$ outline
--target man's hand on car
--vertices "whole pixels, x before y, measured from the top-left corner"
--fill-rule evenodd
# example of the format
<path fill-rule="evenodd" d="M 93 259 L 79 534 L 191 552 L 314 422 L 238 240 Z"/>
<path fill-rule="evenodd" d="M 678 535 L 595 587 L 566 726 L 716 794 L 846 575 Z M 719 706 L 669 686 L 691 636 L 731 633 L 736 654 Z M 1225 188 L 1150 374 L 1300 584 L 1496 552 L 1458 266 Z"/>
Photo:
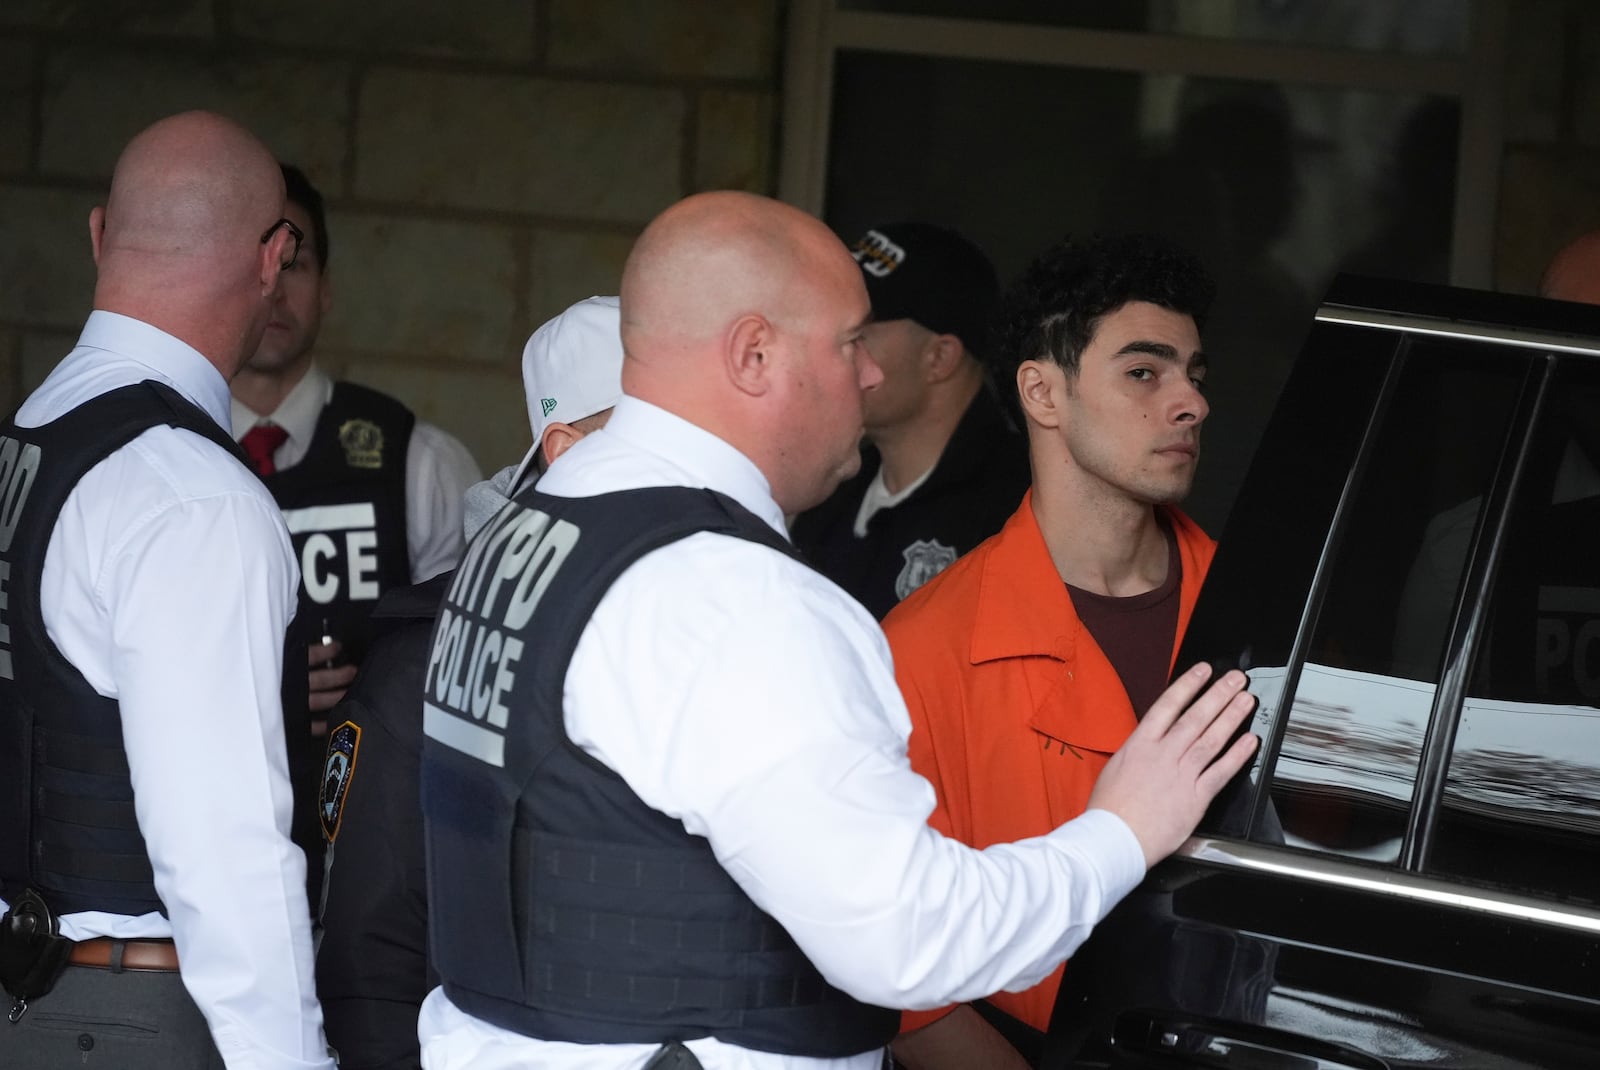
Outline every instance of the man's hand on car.
<path fill-rule="evenodd" d="M 1143 850 L 1147 866 L 1152 866 L 1176 849 L 1189 836 L 1218 792 L 1249 760 L 1260 740 L 1248 733 L 1227 745 L 1254 709 L 1256 699 L 1246 689 L 1246 676 L 1237 670 L 1227 672 L 1201 694 L 1212 669 L 1202 662 L 1185 672 L 1163 692 L 1121 748 L 1112 756 L 1092 791 L 1087 807 L 1115 812 L 1133 831 Z"/>

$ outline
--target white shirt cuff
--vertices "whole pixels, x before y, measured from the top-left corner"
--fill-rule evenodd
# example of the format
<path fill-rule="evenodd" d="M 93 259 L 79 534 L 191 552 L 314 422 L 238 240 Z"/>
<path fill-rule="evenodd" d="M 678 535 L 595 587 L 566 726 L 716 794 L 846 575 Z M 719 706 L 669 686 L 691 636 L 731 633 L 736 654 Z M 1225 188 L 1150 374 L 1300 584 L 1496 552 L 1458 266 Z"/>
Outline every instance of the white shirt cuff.
<path fill-rule="evenodd" d="M 1084 857 L 1095 860 L 1101 880 L 1103 910 L 1095 925 L 1144 879 L 1146 869 L 1143 850 L 1132 830 L 1121 818 L 1108 810 L 1092 809 L 1054 831 L 1051 835 L 1069 838 Z"/>

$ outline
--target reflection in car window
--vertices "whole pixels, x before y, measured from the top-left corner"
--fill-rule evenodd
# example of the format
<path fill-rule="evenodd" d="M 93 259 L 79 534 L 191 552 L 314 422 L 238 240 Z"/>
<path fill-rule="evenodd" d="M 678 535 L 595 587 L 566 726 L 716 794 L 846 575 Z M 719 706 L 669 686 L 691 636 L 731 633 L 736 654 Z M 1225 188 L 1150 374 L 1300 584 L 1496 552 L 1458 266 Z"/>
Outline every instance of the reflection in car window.
<path fill-rule="evenodd" d="M 1428 868 L 1433 871 L 1569 901 L 1600 902 L 1600 663 L 1600 368 L 1590 361 L 1564 361 L 1537 431 L 1526 476 L 1513 503 L 1506 545 L 1497 571 L 1484 638 L 1478 650 L 1457 734 Z"/>
<path fill-rule="evenodd" d="M 1271 740 L 1286 683 L 1286 670 L 1332 520 L 1363 438 L 1367 414 L 1372 412 L 1402 339 L 1395 333 L 1321 323 L 1311 333 L 1277 411 L 1259 445 L 1233 516 L 1221 539 L 1177 662 L 1182 667 L 1200 661 L 1246 668 L 1260 704 L 1251 728 L 1264 740 Z M 1255 817 L 1262 754 L 1259 750 L 1248 771 L 1221 793 L 1200 826 L 1205 834 L 1227 837 L 1270 836 L 1271 809 Z"/>
<path fill-rule="evenodd" d="M 1335 851 L 1349 856 L 1390 863 L 1397 860 L 1435 687 L 1431 684 L 1307 663 L 1303 668 L 1288 730 L 1276 767 L 1274 797 L 1283 811 L 1284 837 L 1287 844 Z"/>
<path fill-rule="evenodd" d="M 1365 472 L 1347 508 L 1271 780 L 1271 800 L 1288 844 L 1379 862 L 1397 861 L 1438 676 L 1447 629 L 1481 503 L 1498 463 L 1527 365 L 1518 356 L 1469 342 L 1414 342 L 1394 388 L 1393 397 L 1369 450 Z M 1438 540 L 1443 515 L 1467 534 L 1457 542 Z M 1416 579 L 1420 560 L 1426 562 L 1426 583 Z"/>

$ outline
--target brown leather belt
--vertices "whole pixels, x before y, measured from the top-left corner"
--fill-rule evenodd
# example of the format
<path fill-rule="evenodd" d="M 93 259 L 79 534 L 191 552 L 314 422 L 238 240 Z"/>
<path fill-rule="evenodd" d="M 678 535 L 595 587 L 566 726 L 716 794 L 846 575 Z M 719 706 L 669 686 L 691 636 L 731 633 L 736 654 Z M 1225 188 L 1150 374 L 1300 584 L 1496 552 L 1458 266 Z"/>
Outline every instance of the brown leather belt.
<path fill-rule="evenodd" d="M 69 960 L 72 965 L 100 968 L 139 971 L 176 972 L 179 968 L 175 945 L 171 940 L 149 939 L 122 940 L 101 937 L 75 942 Z"/>

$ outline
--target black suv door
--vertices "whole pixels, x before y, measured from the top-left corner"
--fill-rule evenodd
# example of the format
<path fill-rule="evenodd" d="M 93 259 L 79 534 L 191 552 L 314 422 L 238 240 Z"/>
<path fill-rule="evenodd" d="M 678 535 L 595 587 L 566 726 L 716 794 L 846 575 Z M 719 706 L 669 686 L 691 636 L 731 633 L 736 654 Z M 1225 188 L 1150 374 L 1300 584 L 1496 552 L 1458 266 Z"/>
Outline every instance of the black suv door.
<path fill-rule="evenodd" d="M 1264 741 L 1257 760 L 1214 805 L 1199 833 L 1112 914 L 1069 964 L 1048 1041 L 1046 1066 L 1282 1068 L 1600 1067 L 1600 309 L 1463 291 L 1340 280 L 1321 311 L 1236 502 L 1177 664 L 1226 660 L 1246 667 L 1261 703 L 1253 728 Z"/>

